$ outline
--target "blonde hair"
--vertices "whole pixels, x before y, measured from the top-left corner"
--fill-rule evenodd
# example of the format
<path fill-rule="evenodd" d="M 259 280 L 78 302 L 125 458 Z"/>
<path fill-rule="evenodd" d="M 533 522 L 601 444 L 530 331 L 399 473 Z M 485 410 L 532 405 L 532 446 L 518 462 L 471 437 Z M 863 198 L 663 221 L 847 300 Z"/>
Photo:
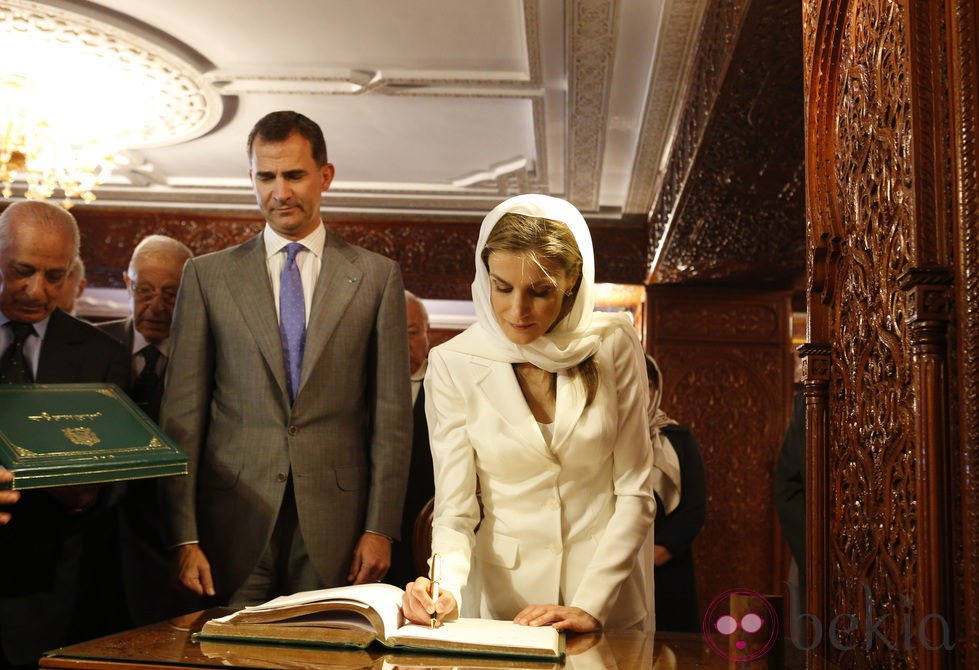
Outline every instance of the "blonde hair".
<path fill-rule="evenodd" d="M 569 276 L 578 276 L 574 286 L 564 296 L 561 309 L 551 329 L 569 314 L 573 307 L 582 278 L 582 255 L 572 232 L 567 225 L 559 221 L 512 212 L 508 212 L 500 218 L 488 235 L 480 256 L 485 268 L 489 269 L 488 260 L 491 254 L 497 252 L 524 253 L 556 284 L 542 264 L 541 259 L 554 262 Z M 580 377 L 586 389 L 586 405 L 590 405 L 596 395 L 599 383 L 599 370 L 592 356 L 569 370 L 570 377 Z M 552 393 L 557 382 L 552 376 Z"/>

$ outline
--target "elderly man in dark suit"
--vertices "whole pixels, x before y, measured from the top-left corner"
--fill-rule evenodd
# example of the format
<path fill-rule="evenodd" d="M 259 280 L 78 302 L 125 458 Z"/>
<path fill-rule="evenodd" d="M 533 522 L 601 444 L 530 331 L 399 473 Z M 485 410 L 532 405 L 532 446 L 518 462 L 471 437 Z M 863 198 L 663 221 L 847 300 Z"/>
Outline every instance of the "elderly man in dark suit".
<path fill-rule="evenodd" d="M 117 341 L 88 324 L 67 315 L 57 307 L 63 285 L 80 247 L 77 223 L 65 209 L 44 202 L 22 201 L 9 205 L 0 216 L 0 352 L 0 383 L 56 383 L 113 382 L 124 388 L 128 385 L 128 355 Z M 85 588 L 101 584 L 100 576 L 82 568 L 99 563 L 92 555 L 106 548 L 85 546 L 93 530 L 103 527 L 107 518 L 111 487 L 75 486 L 23 492 L 8 523 L 0 527 L 0 575 L 4 575 L 0 596 L 0 667 L 34 667 L 42 651 L 100 632 L 99 603 L 83 602 Z"/>
<path fill-rule="evenodd" d="M 171 322 L 183 266 L 193 254 L 182 242 L 164 235 L 150 235 L 139 242 L 132 254 L 127 270 L 123 275 L 132 314 L 124 319 L 102 323 L 98 327 L 122 342 L 131 354 L 131 369 L 134 381 L 128 394 L 154 421 L 158 421 L 165 372 L 168 361 Z M 120 537 L 121 569 L 125 584 L 125 601 L 133 624 L 144 625 L 193 610 L 197 603 L 177 589 L 171 578 L 169 550 L 164 532 L 164 522 L 159 501 L 158 479 L 128 481 L 120 509 Z"/>
<path fill-rule="evenodd" d="M 184 269 L 172 331 L 172 354 L 161 411 L 161 427 L 190 455 L 189 476 L 162 482 L 180 582 L 191 591 L 237 605 L 259 602 L 283 593 L 328 586 L 379 581 L 390 567 L 391 542 L 399 536 L 410 449 L 411 413 L 403 284 L 398 266 L 389 259 L 343 242 L 323 226 L 319 204 L 334 175 L 320 127 L 296 112 L 275 112 L 259 120 L 247 141 L 252 185 L 267 223 L 262 233 L 239 246 L 189 260 Z"/>
<path fill-rule="evenodd" d="M 431 547 L 426 547 L 420 555 L 416 555 L 413 540 L 414 527 L 418 516 L 428 502 L 434 495 L 434 474 L 425 411 L 424 390 L 422 385 L 427 367 L 427 360 L 430 347 L 430 326 L 428 313 L 423 301 L 408 290 L 405 294 L 413 410 L 413 428 L 410 466 L 401 529 L 401 541 L 394 543 L 391 569 L 384 581 L 401 587 L 418 576 L 418 568 L 429 556 Z"/>
<path fill-rule="evenodd" d="M 158 420 L 163 388 L 164 373 L 168 362 L 170 329 L 183 266 L 193 254 L 189 248 L 178 240 L 162 235 L 150 235 L 142 240 L 134 250 L 127 270 L 123 276 L 130 302 L 131 314 L 128 318 L 98 324 L 99 328 L 123 343 L 132 354 L 133 387 L 130 392 L 131 397 L 154 421 Z"/>

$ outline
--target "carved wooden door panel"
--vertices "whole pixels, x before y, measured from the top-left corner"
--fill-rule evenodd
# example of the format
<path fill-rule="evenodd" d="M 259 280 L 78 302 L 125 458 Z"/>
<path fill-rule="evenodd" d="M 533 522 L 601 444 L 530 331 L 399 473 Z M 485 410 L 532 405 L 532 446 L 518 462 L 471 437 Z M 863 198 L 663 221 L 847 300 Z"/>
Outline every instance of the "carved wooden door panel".
<path fill-rule="evenodd" d="M 974 3 L 932 0 L 807 0 L 803 6 L 806 85 L 809 344 L 804 348 L 808 430 L 808 597 L 812 615 L 802 643 L 812 647 L 809 662 L 819 668 L 827 661 L 842 667 L 976 667 L 979 639 L 974 616 L 977 599 L 976 410 L 977 291 L 976 268 L 976 20 Z"/>

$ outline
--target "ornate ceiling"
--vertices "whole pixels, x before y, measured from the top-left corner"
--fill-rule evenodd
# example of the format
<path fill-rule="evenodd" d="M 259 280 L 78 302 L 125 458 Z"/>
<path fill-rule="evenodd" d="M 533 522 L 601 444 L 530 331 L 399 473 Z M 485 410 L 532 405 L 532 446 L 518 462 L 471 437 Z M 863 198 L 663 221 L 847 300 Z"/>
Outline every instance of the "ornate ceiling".
<path fill-rule="evenodd" d="M 339 221 L 377 219 L 412 228 L 429 220 L 468 228 L 501 199 L 518 192 L 541 191 L 568 198 L 622 251 L 604 250 L 614 279 L 676 283 L 731 280 L 789 286 L 804 270 L 804 215 L 800 7 L 775 0 L 384 0 L 354 3 L 344 0 L 281 0 L 273 4 L 220 0 L 15 0 L 104 24 L 169 51 L 193 67 L 216 101 L 220 120 L 204 135 L 171 145 L 130 149 L 111 182 L 96 191 L 98 208 L 256 213 L 243 143 L 254 120 L 275 109 L 299 109 L 323 125 L 337 176 L 323 204 Z M 108 96 L 73 100 L 72 105 L 112 106 Z"/>

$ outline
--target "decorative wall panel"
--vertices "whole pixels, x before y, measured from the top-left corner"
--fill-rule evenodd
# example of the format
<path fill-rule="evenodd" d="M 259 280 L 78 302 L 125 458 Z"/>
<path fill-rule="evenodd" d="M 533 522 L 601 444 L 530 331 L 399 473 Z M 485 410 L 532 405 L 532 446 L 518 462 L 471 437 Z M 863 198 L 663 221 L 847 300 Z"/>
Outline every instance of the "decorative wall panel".
<path fill-rule="evenodd" d="M 663 409 L 673 418 L 690 427 L 701 445 L 707 480 L 708 504 L 706 524 L 694 544 L 699 599 L 702 610 L 713 598 L 732 588 L 747 588 L 764 593 L 782 593 L 786 562 L 772 498 L 774 463 L 786 429 L 792 372 L 789 344 L 790 293 L 765 294 L 732 290 L 701 290 L 684 287 L 661 286 L 650 288 L 647 302 L 649 314 L 648 345 L 663 372 Z"/>
<path fill-rule="evenodd" d="M 722 279 L 780 288 L 792 285 L 793 278 L 804 273 L 804 156 L 801 12 L 800 3 L 775 0 L 754 0 L 750 2 L 712 2 L 708 8 L 695 62 L 697 73 L 687 94 L 673 150 L 650 216 L 651 278 L 658 283 L 679 283 Z"/>
<path fill-rule="evenodd" d="M 326 215 L 325 222 L 330 229 L 348 241 L 399 261 L 407 288 L 424 298 L 470 300 L 478 224 L 473 218 L 446 218 L 410 220 Z M 170 235 L 186 243 L 197 255 L 221 249 L 244 241 L 261 231 L 264 222 L 258 214 L 224 213 L 163 210 L 126 210 L 77 205 L 73 210 L 82 231 L 82 252 L 90 285 L 122 287 L 122 275 L 134 246 L 144 236 L 155 233 Z M 645 234 L 642 228 L 629 224 L 594 224 L 592 230 L 596 259 L 596 278 L 601 282 L 642 283 L 646 264 Z"/>
<path fill-rule="evenodd" d="M 967 314 L 977 298 L 973 274 L 960 252 L 972 246 L 962 233 L 976 222 L 961 215 L 975 210 L 975 15 L 971 5 L 964 23 L 961 3 L 867 0 L 805 2 L 807 82 L 807 132 L 810 359 L 805 374 L 808 403 L 809 481 L 821 489 L 809 494 L 809 603 L 822 626 L 844 615 L 853 623 L 809 653 L 813 667 L 973 667 L 976 662 L 976 581 L 968 567 L 976 567 L 976 488 L 966 486 L 976 447 L 975 433 L 956 444 L 957 414 L 963 407 L 975 414 L 975 403 L 958 393 L 957 382 L 975 389 L 975 369 L 961 366 L 977 333 Z M 960 596 L 952 592 L 956 582 L 964 585 Z"/>

